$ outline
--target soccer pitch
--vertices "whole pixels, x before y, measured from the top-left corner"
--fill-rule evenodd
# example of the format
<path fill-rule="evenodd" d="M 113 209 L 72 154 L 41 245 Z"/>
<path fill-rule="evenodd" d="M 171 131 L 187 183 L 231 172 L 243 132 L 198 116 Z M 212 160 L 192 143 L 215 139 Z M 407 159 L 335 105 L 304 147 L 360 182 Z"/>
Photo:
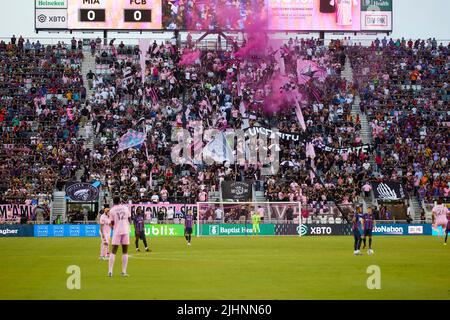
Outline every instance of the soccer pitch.
<path fill-rule="evenodd" d="M 353 238 L 349 236 L 299 237 L 210 237 L 194 238 L 189 248 L 183 238 L 148 238 L 152 253 L 142 252 L 136 253 L 132 243 L 128 268 L 129 278 L 120 277 L 121 260 L 120 248 L 112 278 L 107 277 L 108 261 L 99 261 L 100 239 L 92 238 L 4 238 L 0 240 L 0 299 L 195 299 L 227 299 L 231 300 L 254 299 L 450 299 L 450 246 L 443 246 L 441 238 L 428 236 L 406 237 L 385 236 L 374 237 L 374 255 L 368 255 L 364 249 L 363 256 L 353 256 Z M 66 285 L 69 275 L 65 272 L 70 265 L 79 266 L 81 271 L 81 290 L 69 290 Z M 367 268 L 372 265 L 379 266 L 381 273 L 381 289 L 369 290 L 366 285 L 368 277 Z"/>

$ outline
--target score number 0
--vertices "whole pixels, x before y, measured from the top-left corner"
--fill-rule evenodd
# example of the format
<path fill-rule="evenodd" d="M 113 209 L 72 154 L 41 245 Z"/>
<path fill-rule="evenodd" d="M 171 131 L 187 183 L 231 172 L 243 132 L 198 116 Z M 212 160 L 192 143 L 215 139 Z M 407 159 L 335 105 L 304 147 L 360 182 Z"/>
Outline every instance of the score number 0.
<path fill-rule="evenodd" d="M 83 22 L 105 22 L 105 17 L 106 17 L 105 13 L 105 9 L 80 9 L 80 21 Z"/>

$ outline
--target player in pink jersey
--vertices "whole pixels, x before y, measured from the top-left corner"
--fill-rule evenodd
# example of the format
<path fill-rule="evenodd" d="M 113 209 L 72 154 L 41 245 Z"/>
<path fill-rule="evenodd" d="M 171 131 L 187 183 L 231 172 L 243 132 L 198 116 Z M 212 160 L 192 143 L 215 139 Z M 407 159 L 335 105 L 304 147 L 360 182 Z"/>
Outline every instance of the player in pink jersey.
<path fill-rule="evenodd" d="M 130 241 L 130 234 L 131 212 L 130 208 L 126 205 L 120 205 L 120 197 L 115 196 L 113 200 L 114 205 L 110 212 L 111 225 L 113 228 L 112 253 L 110 254 L 109 265 L 109 269 L 108 276 L 112 278 L 113 269 L 115 258 L 119 245 L 122 245 L 122 276 L 129 276 L 126 271 L 127 267 L 128 259 L 128 248 Z"/>
<path fill-rule="evenodd" d="M 101 260 L 105 260 L 109 259 L 109 245 L 111 229 L 110 225 L 109 208 L 105 208 L 103 213 L 100 218 L 100 225 L 101 247 L 101 253 L 100 258 Z"/>
<path fill-rule="evenodd" d="M 448 218 L 447 220 L 448 211 L 447 207 L 442 204 L 442 199 L 438 199 L 437 204 L 437 205 L 433 207 L 432 211 L 433 219 L 434 223 L 433 226 L 436 230 L 440 226 L 441 226 L 445 234 L 447 229 L 448 223 Z"/>

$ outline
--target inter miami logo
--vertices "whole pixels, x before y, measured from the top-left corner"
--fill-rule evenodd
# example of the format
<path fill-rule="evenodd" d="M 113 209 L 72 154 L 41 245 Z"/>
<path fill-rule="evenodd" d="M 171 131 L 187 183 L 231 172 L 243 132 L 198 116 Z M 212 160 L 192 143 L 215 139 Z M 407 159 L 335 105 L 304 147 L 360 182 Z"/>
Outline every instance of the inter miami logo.
<path fill-rule="evenodd" d="M 98 188 L 97 188 L 92 185 L 88 183 L 76 183 L 71 185 L 66 188 L 66 194 L 71 200 L 76 201 L 80 201 L 89 202 L 94 201 L 98 198 L 99 192 Z"/>

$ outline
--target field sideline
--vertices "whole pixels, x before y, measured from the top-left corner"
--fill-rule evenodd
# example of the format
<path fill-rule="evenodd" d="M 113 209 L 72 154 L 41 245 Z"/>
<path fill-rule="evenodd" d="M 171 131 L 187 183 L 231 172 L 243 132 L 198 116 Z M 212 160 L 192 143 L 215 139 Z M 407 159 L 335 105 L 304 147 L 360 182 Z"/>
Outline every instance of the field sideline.
<path fill-rule="evenodd" d="M 450 246 L 442 246 L 443 239 L 430 236 L 405 237 L 387 236 L 374 237 L 374 255 L 368 256 L 365 249 L 362 256 L 353 256 L 353 240 L 352 236 L 294 237 L 260 237 L 254 238 L 250 237 L 211 237 L 193 238 L 193 246 L 187 247 L 183 237 L 171 238 L 148 238 L 153 253 L 141 252 L 136 254 L 133 243 L 131 247 L 128 272 L 131 276 L 125 279 L 120 276 L 121 257 L 119 252 L 115 265 L 115 273 L 112 279 L 107 277 L 107 261 L 99 261 L 99 238 L 0 238 L 0 299 L 207 299 L 358 299 L 450 299 Z M 366 268 L 371 265 L 378 265 L 381 270 L 381 290 L 369 290 L 366 286 L 367 277 Z M 65 287 L 68 276 L 66 269 L 71 265 L 78 265 L 81 270 L 81 290 L 69 290 Z"/>

